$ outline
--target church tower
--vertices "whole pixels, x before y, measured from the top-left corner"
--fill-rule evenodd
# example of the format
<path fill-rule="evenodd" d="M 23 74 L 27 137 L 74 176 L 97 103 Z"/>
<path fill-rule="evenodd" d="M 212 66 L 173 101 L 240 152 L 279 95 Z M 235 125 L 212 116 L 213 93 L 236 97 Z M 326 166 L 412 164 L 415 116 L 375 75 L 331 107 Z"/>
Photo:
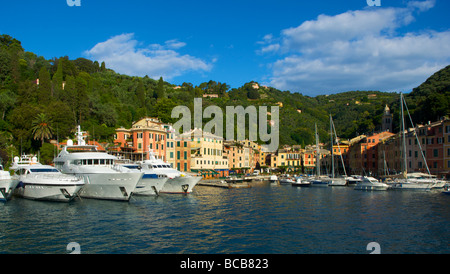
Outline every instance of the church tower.
<path fill-rule="evenodd" d="M 392 132 L 392 115 L 388 106 L 386 104 L 386 107 L 385 107 L 382 119 L 382 130 L 383 132 L 386 131 Z"/>

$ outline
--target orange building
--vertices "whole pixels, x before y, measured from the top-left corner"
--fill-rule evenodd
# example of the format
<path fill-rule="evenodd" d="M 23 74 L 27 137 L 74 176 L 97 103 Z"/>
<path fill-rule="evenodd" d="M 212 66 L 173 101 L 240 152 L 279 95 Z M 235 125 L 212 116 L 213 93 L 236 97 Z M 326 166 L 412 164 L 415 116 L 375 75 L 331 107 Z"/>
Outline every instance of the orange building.
<path fill-rule="evenodd" d="M 149 151 L 153 151 L 156 157 L 166 161 L 166 153 L 167 125 L 161 122 L 156 118 L 151 118 L 147 117 L 140 120 L 132 125 L 131 129 L 120 128 L 116 129 L 114 144 L 118 146 L 117 153 L 124 158 L 134 161 L 149 159 Z"/>
<path fill-rule="evenodd" d="M 350 144 L 348 155 L 349 169 L 348 174 L 368 174 L 377 175 L 379 172 L 379 151 L 378 146 L 380 142 L 396 134 L 386 131 L 384 132 L 378 133 L 371 136 L 365 136 L 361 138 L 355 142 Z"/>

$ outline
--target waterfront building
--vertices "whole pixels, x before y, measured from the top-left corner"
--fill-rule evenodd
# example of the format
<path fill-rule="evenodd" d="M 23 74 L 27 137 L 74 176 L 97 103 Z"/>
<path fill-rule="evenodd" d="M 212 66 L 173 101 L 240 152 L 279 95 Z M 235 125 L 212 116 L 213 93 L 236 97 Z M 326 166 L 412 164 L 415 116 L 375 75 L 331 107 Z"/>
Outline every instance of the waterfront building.
<path fill-rule="evenodd" d="M 443 149 L 444 161 L 444 165 L 446 173 L 441 175 L 448 177 L 446 178 L 450 179 L 450 130 L 450 120 L 447 116 L 443 123 L 444 132 L 443 137 Z"/>
<path fill-rule="evenodd" d="M 157 158 L 166 161 L 166 138 L 168 125 L 161 122 L 158 118 L 146 117 L 132 124 L 131 129 L 119 128 L 116 131 L 114 143 L 118 148 L 117 152 L 119 156 L 135 161 L 149 160 L 149 150 L 153 151 L 153 152 Z"/>
<path fill-rule="evenodd" d="M 441 121 L 430 122 L 425 125 L 416 125 L 416 127 L 405 130 L 406 144 L 405 143 L 407 157 L 406 166 L 407 172 L 421 172 L 428 173 L 427 166 L 431 174 L 441 177 L 450 177 L 450 120 L 445 117 Z M 387 173 L 391 175 L 399 173 L 403 170 L 404 161 L 403 161 L 402 138 L 402 134 L 398 133 L 384 141 L 379 147 L 379 174 L 383 175 Z M 423 156 L 425 157 L 426 161 L 424 161 Z"/>
<path fill-rule="evenodd" d="M 174 147 L 173 150 L 173 155 L 171 153 L 170 156 L 173 156 L 174 167 L 175 168 L 180 171 L 186 172 L 190 172 L 191 170 L 191 139 L 184 139 L 180 136 L 176 136 L 173 142 Z"/>
<path fill-rule="evenodd" d="M 197 173 L 205 178 L 217 178 L 229 176 L 228 159 L 223 153 L 223 138 L 208 132 L 203 132 L 202 129 L 195 128 L 195 129 L 189 131 L 180 135 L 180 147 L 182 140 L 190 140 L 191 160 L 190 164 L 191 172 Z M 181 158 L 181 151 L 180 156 Z"/>
<path fill-rule="evenodd" d="M 379 174 L 379 151 L 378 146 L 380 142 L 390 137 L 396 135 L 390 132 L 386 131 L 384 132 L 378 133 L 368 136 L 363 135 L 358 137 L 351 140 L 348 153 L 348 157 L 349 167 L 348 174 L 364 175 L 368 174 L 372 176 Z"/>

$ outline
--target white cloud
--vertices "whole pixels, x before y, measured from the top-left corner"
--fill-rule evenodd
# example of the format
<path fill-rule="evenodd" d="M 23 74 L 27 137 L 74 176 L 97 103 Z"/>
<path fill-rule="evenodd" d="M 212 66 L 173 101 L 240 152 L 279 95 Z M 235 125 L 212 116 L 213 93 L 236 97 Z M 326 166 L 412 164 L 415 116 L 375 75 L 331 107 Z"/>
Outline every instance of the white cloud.
<path fill-rule="evenodd" d="M 262 49 L 256 52 L 263 54 L 272 53 L 283 57 L 269 66 L 272 68 L 271 85 L 277 88 L 303 92 L 312 95 L 353 90 L 375 90 L 390 91 L 407 90 L 417 86 L 433 73 L 447 65 L 450 60 L 450 31 L 439 32 L 431 31 L 424 31 L 420 33 L 410 33 L 398 34 L 401 27 L 406 26 L 415 20 L 414 14 L 431 9 L 434 5 L 434 1 L 412 1 L 404 8 L 368 8 L 363 10 L 351 11 L 333 16 L 319 15 L 316 20 L 306 21 L 299 26 L 283 30 L 279 39 L 275 38 L 271 35 L 264 38 Z"/>
<path fill-rule="evenodd" d="M 128 33 L 115 36 L 103 42 L 98 43 L 91 49 L 85 52 L 85 55 L 100 62 L 104 61 L 108 67 L 120 73 L 131 75 L 143 76 L 147 75 L 152 78 L 156 79 L 162 76 L 164 79 L 169 80 L 184 73 L 191 71 L 209 71 L 212 65 L 198 58 L 188 55 L 182 55 L 176 51 L 174 51 L 186 46 L 186 43 L 175 40 L 166 41 L 163 45 L 157 44 L 152 44 L 146 47 L 140 47 L 141 43 L 134 39 L 134 33 Z"/>

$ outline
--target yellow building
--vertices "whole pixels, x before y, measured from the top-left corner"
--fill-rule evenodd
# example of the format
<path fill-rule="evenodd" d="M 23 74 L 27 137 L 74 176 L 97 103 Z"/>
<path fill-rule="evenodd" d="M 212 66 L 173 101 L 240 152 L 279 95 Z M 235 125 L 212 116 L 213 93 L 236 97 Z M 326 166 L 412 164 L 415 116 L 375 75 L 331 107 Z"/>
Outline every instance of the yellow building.
<path fill-rule="evenodd" d="M 223 155 L 223 138 L 207 132 L 204 132 L 200 129 L 196 128 L 180 135 L 181 139 L 190 139 L 191 159 L 191 165 L 190 163 L 191 172 L 196 172 L 200 174 L 205 178 L 216 177 L 223 177 L 228 176 L 228 158 Z"/>

